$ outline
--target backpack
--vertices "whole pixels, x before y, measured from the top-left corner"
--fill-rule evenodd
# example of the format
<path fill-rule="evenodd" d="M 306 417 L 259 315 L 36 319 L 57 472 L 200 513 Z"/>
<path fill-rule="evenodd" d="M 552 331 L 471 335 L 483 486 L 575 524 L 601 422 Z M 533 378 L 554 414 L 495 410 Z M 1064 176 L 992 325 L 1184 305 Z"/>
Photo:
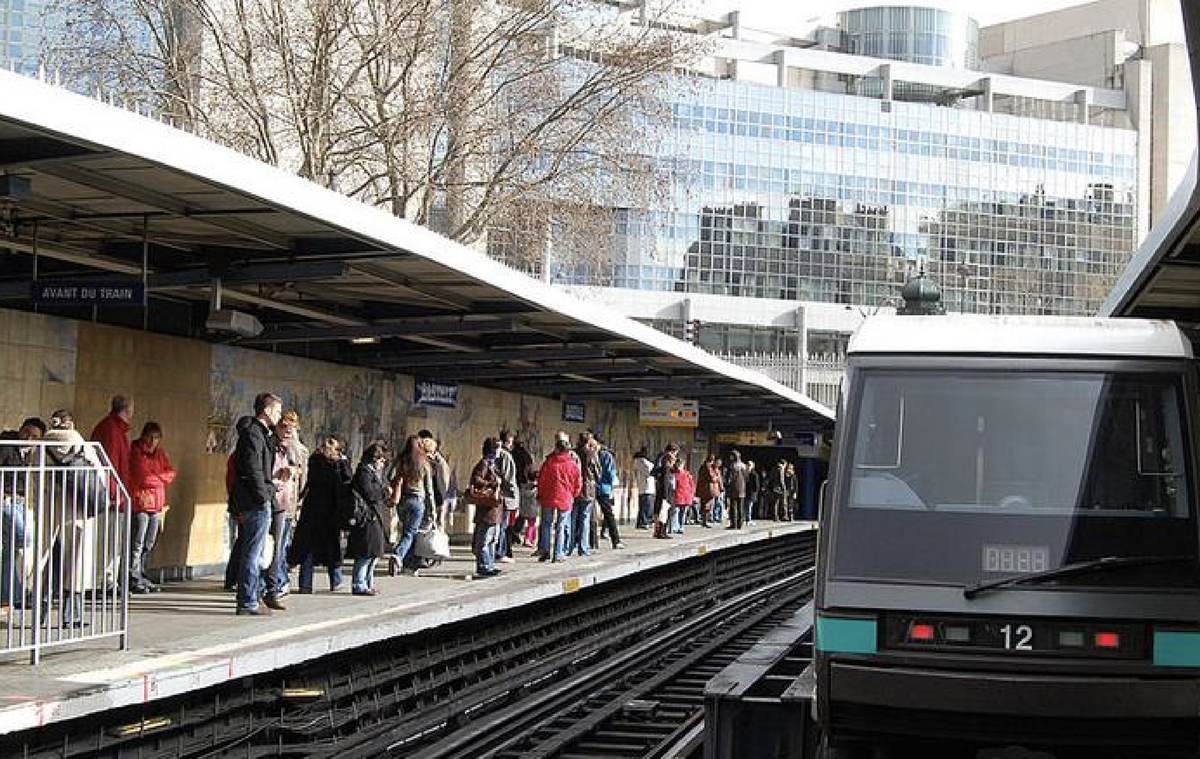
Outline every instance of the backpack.
<path fill-rule="evenodd" d="M 602 447 L 599 452 L 600 473 L 599 482 L 612 489 L 619 487 L 618 472 L 611 450 Z"/>

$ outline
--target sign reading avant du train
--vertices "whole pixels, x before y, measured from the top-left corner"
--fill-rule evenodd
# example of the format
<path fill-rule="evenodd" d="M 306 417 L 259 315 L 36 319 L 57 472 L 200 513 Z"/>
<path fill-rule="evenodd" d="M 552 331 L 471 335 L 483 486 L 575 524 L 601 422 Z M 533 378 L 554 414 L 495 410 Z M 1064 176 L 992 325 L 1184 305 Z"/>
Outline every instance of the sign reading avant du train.
<path fill-rule="evenodd" d="M 43 281 L 33 282 L 31 286 L 31 302 L 40 305 L 80 306 L 145 306 L 145 286 L 141 281 L 119 280 L 108 282 L 100 282 L 89 280 L 85 282 L 57 281 Z"/>
<path fill-rule="evenodd" d="M 415 380 L 415 395 L 414 404 L 420 406 L 431 406 L 447 408 L 454 408 L 457 404 L 458 385 L 454 383 L 442 383 L 430 380 L 419 379 Z"/>
<path fill-rule="evenodd" d="M 639 423 L 644 426 L 688 427 L 693 428 L 697 427 L 699 422 L 699 402 L 695 399 L 663 398 L 640 398 L 639 403 Z"/>

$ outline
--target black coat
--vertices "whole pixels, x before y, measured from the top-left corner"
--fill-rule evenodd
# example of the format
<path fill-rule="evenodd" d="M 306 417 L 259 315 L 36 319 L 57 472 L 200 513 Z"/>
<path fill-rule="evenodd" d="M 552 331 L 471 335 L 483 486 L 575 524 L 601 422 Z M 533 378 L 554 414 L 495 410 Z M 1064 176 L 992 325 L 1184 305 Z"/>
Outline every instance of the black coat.
<path fill-rule="evenodd" d="M 301 509 L 295 533 L 289 549 L 288 563 L 294 565 L 299 564 L 310 553 L 314 564 L 328 567 L 342 564 L 343 558 L 340 536 L 341 527 L 338 509 L 349 494 L 352 478 L 349 462 L 345 457 L 333 462 L 322 453 L 316 452 L 308 460 L 308 475 Z"/>
<path fill-rule="evenodd" d="M 347 545 L 347 555 L 354 559 L 367 558 L 382 558 L 387 555 L 387 533 L 390 525 L 391 509 L 387 502 L 386 487 L 382 474 L 365 461 L 359 463 L 352 480 L 354 490 L 366 503 L 365 516 L 351 528 Z"/>
<path fill-rule="evenodd" d="M 275 507 L 275 486 L 273 482 L 274 464 L 277 441 L 273 433 L 262 423 L 252 416 L 244 416 L 237 423 L 238 438 L 234 454 L 235 480 L 230 496 L 230 509 L 234 514 L 263 509 L 273 511 Z"/>

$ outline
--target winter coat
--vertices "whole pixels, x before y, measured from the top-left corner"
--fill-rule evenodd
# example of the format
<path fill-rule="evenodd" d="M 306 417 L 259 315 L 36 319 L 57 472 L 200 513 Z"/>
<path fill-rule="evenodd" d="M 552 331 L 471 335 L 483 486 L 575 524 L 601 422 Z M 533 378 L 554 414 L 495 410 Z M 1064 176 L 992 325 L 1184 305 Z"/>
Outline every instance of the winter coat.
<path fill-rule="evenodd" d="M 476 502 L 475 516 L 474 520 L 475 524 L 492 525 L 500 524 L 502 514 L 506 507 L 506 500 L 503 495 L 501 478 L 497 470 L 500 463 L 499 458 L 490 462 L 487 458 L 481 458 L 472 470 L 468 492 L 478 489 L 499 494 L 499 498 L 489 503 Z"/>
<path fill-rule="evenodd" d="M 161 444 L 152 452 L 143 440 L 137 439 L 130 446 L 130 473 L 129 488 L 134 512 L 160 513 L 166 506 L 166 487 L 176 478 L 176 473 L 169 460 L 167 453 Z"/>
<path fill-rule="evenodd" d="M 746 497 L 753 498 L 757 496 L 761 488 L 761 475 L 758 469 L 747 470 L 745 482 L 746 492 Z"/>
<path fill-rule="evenodd" d="M 266 425 L 253 416 L 244 416 L 237 422 L 238 441 L 233 455 L 234 483 L 230 497 L 230 512 L 240 513 L 263 509 L 269 512 L 275 508 L 275 487 L 272 477 L 275 459 L 276 438 Z"/>
<path fill-rule="evenodd" d="M 99 422 L 92 431 L 90 440 L 100 443 L 108 456 L 120 482 L 129 490 L 130 480 L 129 460 L 130 446 L 128 435 L 130 424 L 115 413 L 110 413 Z"/>
<path fill-rule="evenodd" d="M 674 505 L 675 481 L 674 471 L 666 464 L 666 453 L 660 455 L 652 471 L 652 475 L 655 479 L 655 487 L 652 492 L 656 493 L 656 502 L 666 501 L 669 505 Z"/>
<path fill-rule="evenodd" d="M 289 550 L 288 563 L 294 565 L 299 564 L 310 553 L 314 564 L 324 566 L 339 566 L 343 560 L 340 536 L 341 528 L 339 509 L 344 499 L 353 495 L 346 492 L 351 487 L 352 477 L 349 460 L 343 457 L 333 462 L 319 451 L 310 456 L 308 463 L 308 477 L 302 501 L 303 505 Z"/>
<path fill-rule="evenodd" d="M 684 507 L 692 505 L 695 495 L 695 482 L 693 477 L 688 469 L 683 466 L 678 469 L 673 471 L 674 486 L 673 499 L 673 505 Z"/>
<path fill-rule="evenodd" d="M 539 470 L 538 481 L 538 501 L 543 508 L 552 508 L 562 511 L 571 511 L 574 500 L 583 490 L 583 481 L 579 466 L 569 451 L 563 450 L 555 450 L 546 459 Z"/>
<path fill-rule="evenodd" d="M 728 468 L 729 472 L 728 481 L 728 496 L 740 499 L 745 497 L 747 493 L 747 474 L 748 468 L 744 462 L 738 461 Z"/>
<path fill-rule="evenodd" d="M 717 463 L 713 462 L 702 465 L 697 475 L 696 494 L 702 501 L 708 501 L 718 496 L 722 491 L 722 484 L 720 470 Z"/>
<path fill-rule="evenodd" d="M 614 489 L 618 484 L 618 474 L 615 456 L 611 450 L 606 447 L 601 447 L 597 454 L 599 466 L 599 476 L 597 482 L 597 495 L 611 497 Z"/>
<path fill-rule="evenodd" d="M 574 449 L 578 459 L 583 483 L 581 493 L 576 497 L 594 502 L 597 492 L 597 486 L 600 476 L 600 463 L 596 450 L 589 447 L 582 447 Z"/>
<path fill-rule="evenodd" d="M 387 531 L 391 516 L 391 509 L 388 505 L 388 496 L 383 474 L 368 462 L 364 461 L 359 463 L 352 480 L 352 488 L 362 498 L 366 505 L 365 513 L 350 530 L 347 545 L 347 555 L 356 559 L 382 558 L 387 555 Z"/>
<path fill-rule="evenodd" d="M 497 453 L 496 464 L 496 470 L 500 484 L 500 495 L 503 501 L 502 505 L 505 510 L 516 510 L 519 506 L 519 493 L 517 471 L 517 467 L 512 453 L 502 447 Z"/>
<path fill-rule="evenodd" d="M 634 473 L 636 480 L 639 495 L 653 495 L 655 492 L 655 482 L 656 478 L 653 476 L 654 464 L 647 458 L 639 456 L 634 458 Z"/>

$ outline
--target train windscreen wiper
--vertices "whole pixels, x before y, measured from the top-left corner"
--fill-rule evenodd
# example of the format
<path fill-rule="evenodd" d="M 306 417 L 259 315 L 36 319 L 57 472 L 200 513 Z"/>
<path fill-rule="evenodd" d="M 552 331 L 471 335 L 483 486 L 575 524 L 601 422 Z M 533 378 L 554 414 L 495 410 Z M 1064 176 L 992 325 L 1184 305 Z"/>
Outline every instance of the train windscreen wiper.
<path fill-rule="evenodd" d="M 1107 556 L 1091 560 L 1069 564 L 1053 569 L 974 584 L 963 589 L 964 598 L 970 599 L 981 593 L 989 590 L 1048 580 L 1068 576 L 1133 566 L 1147 566 L 1159 564 L 1177 563 L 1196 560 L 1196 555 L 1144 555 L 1142 556 Z"/>

